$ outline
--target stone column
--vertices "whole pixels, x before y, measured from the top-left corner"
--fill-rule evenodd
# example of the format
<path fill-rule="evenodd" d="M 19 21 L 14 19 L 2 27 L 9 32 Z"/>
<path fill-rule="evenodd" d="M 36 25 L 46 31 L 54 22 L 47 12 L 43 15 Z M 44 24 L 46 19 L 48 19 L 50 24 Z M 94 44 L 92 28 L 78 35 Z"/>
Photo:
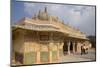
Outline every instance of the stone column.
<path fill-rule="evenodd" d="M 53 33 L 50 33 L 50 39 L 49 50 L 49 62 L 52 63 L 52 50 L 53 40 L 52 42 Z"/>
<path fill-rule="evenodd" d="M 42 45 L 39 45 L 39 49 L 37 51 L 37 64 L 41 63 L 40 60 L 40 46 Z M 39 32 L 36 32 L 37 38 L 37 43 L 39 40 Z"/>
<path fill-rule="evenodd" d="M 58 43 L 57 46 L 57 59 L 59 60 L 60 59 L 59 54 L 59 47 L 60 43 Z"/>
<path fill-rule="evenodd" d="M 41 63 L 40 62 L 40 51 L 37 51 L 37 64 Z"/>
<path fill-rule="evenodd" d="M 68 53 L 70 56 L 70 41 L 68 41 Z"/>
<path fill-rule="evenodd" d="M 52 51 L 49 51 L 49 62 L 52 63 Z"/>
<path fill-rule="evenodd" d="M 75 52 L 75 42 L 73 42 L 73 55 Z"/>
<path fill-rule="evenodd" d="M 77 53 L 81 53 L 81 44 L 78 40 L 77 45 Z"/>

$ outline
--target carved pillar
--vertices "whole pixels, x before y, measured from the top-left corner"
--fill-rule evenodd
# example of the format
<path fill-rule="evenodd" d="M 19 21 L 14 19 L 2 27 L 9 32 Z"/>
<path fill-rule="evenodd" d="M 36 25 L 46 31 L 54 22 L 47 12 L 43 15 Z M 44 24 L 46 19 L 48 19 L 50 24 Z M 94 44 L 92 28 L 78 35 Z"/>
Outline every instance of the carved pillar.
<path fill-rule="evenodd" d="M 59 60 L 60 59 L 59 54 L 59 47 L 60 43 L 58 43 L 57 46 L 57 59 Z"/>
<path fill-rule="evenodd" d="M 39 50 L 37 50 L 37 64 L 41 63 L 40 60 L 40 48 L 41 44 L 39 47 Z M 39 32 L 36 32 L 37 37 L 37 41 L 39 41 Z"/>
<path fill-rule="evenodd" d="M 68 53 L 70 56 L 70 41 L 68 41 Z"/>
<path fill-rule="evenodd" d="M 37 62 L 39 65 L 40 61 L 40 51 L 37 51 Z"/>
<path fill-rule="evenodd" d="M 73 42 L 73 53 L 75 53 L 75 42 Z"/>
<path fill-rule="evenodd" d="M 52 39 L 53 35 L 53 33 L 50 33 L 50 39 L 49 50 L 49 62 L 52 63 L 52 50 L 51 50 L 53 43 Z"/>

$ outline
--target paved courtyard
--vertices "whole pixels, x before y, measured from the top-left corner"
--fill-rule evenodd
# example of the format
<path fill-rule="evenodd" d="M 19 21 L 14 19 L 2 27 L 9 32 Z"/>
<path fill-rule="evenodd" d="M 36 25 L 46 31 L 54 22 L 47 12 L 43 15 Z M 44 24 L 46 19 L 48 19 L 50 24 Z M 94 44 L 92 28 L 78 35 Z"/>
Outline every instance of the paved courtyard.
<path fill-rule="evenodd" d="M 84 54 L 82 55 L 78 53 L 74 54 L 66 55 L 65 56 L 63 55 L 62 59 L 61 59 L 57 62 L 73 62 L 86 61 L 94 61 L 95 59 L 95 49 L 90 49 L 88 52 L 88 54 Z"/>

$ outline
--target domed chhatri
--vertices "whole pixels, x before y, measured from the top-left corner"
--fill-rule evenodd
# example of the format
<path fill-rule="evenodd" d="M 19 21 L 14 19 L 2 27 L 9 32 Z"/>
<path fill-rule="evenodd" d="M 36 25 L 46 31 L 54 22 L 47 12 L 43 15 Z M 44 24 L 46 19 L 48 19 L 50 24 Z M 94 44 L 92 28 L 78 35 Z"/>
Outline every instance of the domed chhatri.
<path fill-rule="evenodd" d="M 45 6 L 44 11 L 39 10 L 38 14 L 36 15 L 35 13 L 34 16 L 33 15 L 32 19 L 36 19 L 50 21 L 48 20 L 56 21 L 56 22 L 61 20 L 57 19 L 59 18 L 55 16 L 50 16 L 48 12 L 47 7 L 46 8 Z"/>
<path fill-rule="evenodd" d="M 33 17 L 34 20 L 34 18 L 37 19 L 35 18 L 42 20 L 49 20 L 49 17 L 46 6 L 44 10 L 44 11 L 39 10 L 38 14 L 36 16 L 36 13 Z"/>

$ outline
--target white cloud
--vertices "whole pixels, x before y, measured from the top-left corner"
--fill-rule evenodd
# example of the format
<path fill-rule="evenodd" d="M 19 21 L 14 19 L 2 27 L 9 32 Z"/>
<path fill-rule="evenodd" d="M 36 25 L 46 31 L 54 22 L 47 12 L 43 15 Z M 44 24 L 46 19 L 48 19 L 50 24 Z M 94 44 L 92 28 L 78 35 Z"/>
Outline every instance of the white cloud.
<path fill-rule="evenodd" d="M 81 18 L 80 11 L 78 11 L 70 10 L 69 15 L 70 20 L 71 19 L 75 22 L 79 22 Z"/>
<path fill-rule="evenodd" d="M 36 5 L 33 3 L 24 3 L 24 6 L 28 7 L 32 7 Z"/>
<path fill-rule="evenodd" d="M 76 26 L 76 27 L 80 25 L 81 17 L 82 19 L 81 12 L 81 8 L 83 7 L 78 7 L 75 6 L 67 8 L 65 12 L 64 13 L 66 14 L 64 14 L 68 22 L 68 24 L 73 25 L 71 26 Z"/>
<path fill-rule="evenodd" d="M 48 12 L 52 15 L 58 16 L 60 19 L 65 21 L 66 24 L 67 22 L 71 25 L 76 27 L 77 28 L 81 29 L 82 31 L 87 33 L 88 34 L 93 34 L 95 27 L 95 8 L 94 7 L 86 6 L 80 6 L 72 5 L 68 5 L 64 6 L 66 5 L 54 4 L 45 4 L 41 3 L 43 4 L 37 3 L 39 4 L 33 3 L 24 3 L 24 5 L 25 9 L 24 7 L 25 12 L 26 12 L 30 15 L 32 15 L 34 11 L 34 10 L 41 9 L 43 10 L 44 7 L 47 7 L 48 8 Z"/>
<path fill-rule="evenodd" d="M 32 15 L 33 11 L 33 7 L 35 7 L 35 4 L 33 3 L 24 3 L 24 11 L 30 15 Z"/>
<path fill-rule="evenodd" d="M 95 8 L 93 7 L 85 7 L 85 10 L 83 10 L 80 23 L 79 27 L 82 31 L 87 33 L 89 36 L 89 34 L 94 35 L 95 33 Z"/>
<path fill-rule="evenodd" d="M 61 14 L 62 10 L 60 10 L 64 8 L 64 6 L 59 4 L 60 5 L 56 4 L 44 4 L 44 7 L 45 5 L 48 9 L 48 12 L 53 15 L 57 15 Z"/>
<path fill-rule="evenodd" d="M 49 6 L 49 9 L 55 11 L 60 11 L 63 6 L 61 5 L 54 5 L 56 4 Z"/>
<path fill-rule="evenodd" d="M 76 7 L 78 6 L 74 6 L 70 8 L 69 8 L 65 15 L 66 15 L 66 17 L 70 25 L 75 26 L 75 27 L 80 29 L 81 31 L 86 33 L 88 36 L 89 34 L 94 35 L 95 33 L 95 8 L 93 7 L 88 6 L 84 6 L 78 7 L 80 6 Z"/>

